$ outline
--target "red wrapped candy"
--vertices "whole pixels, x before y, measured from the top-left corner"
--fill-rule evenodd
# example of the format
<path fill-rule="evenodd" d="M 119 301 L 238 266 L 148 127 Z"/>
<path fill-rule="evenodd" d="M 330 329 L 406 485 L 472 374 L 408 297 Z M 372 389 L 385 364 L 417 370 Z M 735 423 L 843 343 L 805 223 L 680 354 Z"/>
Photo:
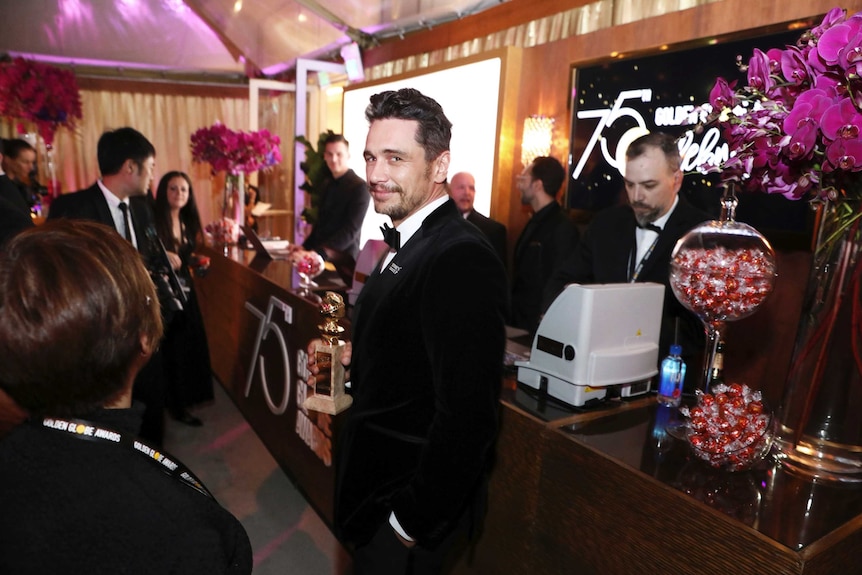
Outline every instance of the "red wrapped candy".
<path fill-rule="evenodd" d="M 684 406 L 679 409 L 688 420 L 686 436 L 696 455 L 714 467 L 733 471 L 745 469 L 763 457 L 771 445 L 771 414 L 765 409 L 760 392 L 751 390 L 747 385 L 735 383 L 729 385 L 721 384 L 714 386 L 711 394 L 698 391 L 698 404 L 690 408 Z"/>
<path fill-rule="evenodd" d="M 679 250 L 674 256 L 672 262 L 671 287 L 678 299 L 695 314 L 707 320 L 733 320 L 745 317 L 753 313 L 771 292 L 774 284 L 775 266 L 774 261 L 768 253 L 758 248 L 743 248 L 735 249 L 719 246 L 707 248 Z"/>

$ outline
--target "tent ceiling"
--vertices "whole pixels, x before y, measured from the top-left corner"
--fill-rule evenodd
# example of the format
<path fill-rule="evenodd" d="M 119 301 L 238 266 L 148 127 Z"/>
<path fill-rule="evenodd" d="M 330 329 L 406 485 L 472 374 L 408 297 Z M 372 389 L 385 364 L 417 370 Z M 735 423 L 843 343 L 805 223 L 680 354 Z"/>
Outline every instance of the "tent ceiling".
<path fill-rule="evenodd" d="M 509 0 L 3 0 L 0 22 L 0 52 L 62 63 L 119 69 L 136 68 L 151 70 L 229 75 L 241 75 L 255 69 L 269 76 L 293 67 L 297 58 L 326 58 L 337 52 L 339 47 L 355 39 L 362 45 L 479 12 Z"/>

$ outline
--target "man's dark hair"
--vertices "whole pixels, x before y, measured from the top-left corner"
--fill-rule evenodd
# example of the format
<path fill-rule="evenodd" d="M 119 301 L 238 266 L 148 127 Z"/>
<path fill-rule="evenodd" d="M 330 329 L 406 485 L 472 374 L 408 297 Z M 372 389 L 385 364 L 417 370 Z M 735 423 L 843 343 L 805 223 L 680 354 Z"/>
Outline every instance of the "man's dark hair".
<path fill-rule="evenodd" d="M 0 153 L 11 159 L 15 159 L 25 150 L 36 152 L 35 148 L 25 140 L 18 138 L 11 138 L 13 139 L 8 139 L 3 142 L 2 148 L 0 148 Z"/>
<path fill-rule="evenodd" d="M 110 130 L 103 133 L 98 142 L 97 149 L 97 155 L 101 176 L 118 174 L 126 160 L 130 159 L 141 169 L 145 161 L 156 154 L 154 147 L 144 135 L 130 127 L 125 127 L 114 130 Z"/>
<path fill-rule="evenodd" d="M 343 142 L 345 146 L 349 148 L 349 143 L 346 139 L 342 134 L 333 134 L 328 135 L 324 140 L 324 149 L 328 144 Z"/>
<path fill-rule="evenodd" d="M 631 160 L 639 157 L 645 153 L 648 148 L 652 147 L 660 149 L 665 156 L 672 173 L 680 170 L 681 160 L 677 139 L 669 134 L 662 132 L 651 132 L 632 141 L 626 151 L 626 159 Z"/>
<path fill-rule="evenodd" d="M 532 165 L 531 174 L 533 179 L 541 181 L 544 189 L 545 193 L 552 197 L 556 197 L 566 176 L 565 168 L 562 165 L 556 158 L 545 156 L 541 156 L 534 159 Z"/>
<path fill-rule="evenodd" d="M 417 89 L 405 88 L 395 91 L 386 91 L 371 96 L 369 105 L 364 114 L 369 123 L 377 120 L 394 119 L 418 121 L 419 127 L 416 134 L 416 141 L 425 151 L 425 160 L 431 162 L 444 152 L 449 150 L 452 124 L 446 117 L 441 106 L 433 99 L 422 94 Z"/>

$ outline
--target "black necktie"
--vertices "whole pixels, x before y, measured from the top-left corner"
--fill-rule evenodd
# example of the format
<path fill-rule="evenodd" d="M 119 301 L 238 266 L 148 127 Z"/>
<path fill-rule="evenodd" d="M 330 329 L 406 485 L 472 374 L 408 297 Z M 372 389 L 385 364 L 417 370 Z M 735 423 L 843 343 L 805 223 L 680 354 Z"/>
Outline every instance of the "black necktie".
<path fill-rule="evenodd" d="M 656 232 L 657 233 L 661 233 L 662 229 L 661 227 L 657 226 L 653 223 L 647 223 L 642 225 L 638 223 L 638 227 L 645 230 L 650 231 Z"/>
<path fill-rule="evenodd" d="M 121 212 L 122 210 L 125 229 L 125 237 L 127 241 L 132 242 L 130 220 L 128 209 L 129 207 L 126 203 L 122 202 L 119 205 Z"/>
<path fill-rule="evenodd" d="M 383 239 L 389 246 L 391 250 L 396 251 L 400 250 L 400 234 L 397 229 L 391 227 L 387 224 L 383 223 L 385 224 L 380 228 L 383 234 Z"/>

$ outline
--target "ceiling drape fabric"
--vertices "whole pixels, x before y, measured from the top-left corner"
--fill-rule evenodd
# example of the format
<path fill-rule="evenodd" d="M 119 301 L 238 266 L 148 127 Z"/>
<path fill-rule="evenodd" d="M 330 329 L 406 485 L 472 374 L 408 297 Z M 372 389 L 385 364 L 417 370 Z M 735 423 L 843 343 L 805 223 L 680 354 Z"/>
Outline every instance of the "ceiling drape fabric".
<path fill-rule="evenodd" d="M 520 24 L 498 32 L 445 48 L 386 62 L 372 67 L 365 72 L 369 80 L 377 80 L 506 47 L 528 48 L 619 25 L 715 2 L 721 0 L 599 0 L 594 2 L 542 18 Z"/>

